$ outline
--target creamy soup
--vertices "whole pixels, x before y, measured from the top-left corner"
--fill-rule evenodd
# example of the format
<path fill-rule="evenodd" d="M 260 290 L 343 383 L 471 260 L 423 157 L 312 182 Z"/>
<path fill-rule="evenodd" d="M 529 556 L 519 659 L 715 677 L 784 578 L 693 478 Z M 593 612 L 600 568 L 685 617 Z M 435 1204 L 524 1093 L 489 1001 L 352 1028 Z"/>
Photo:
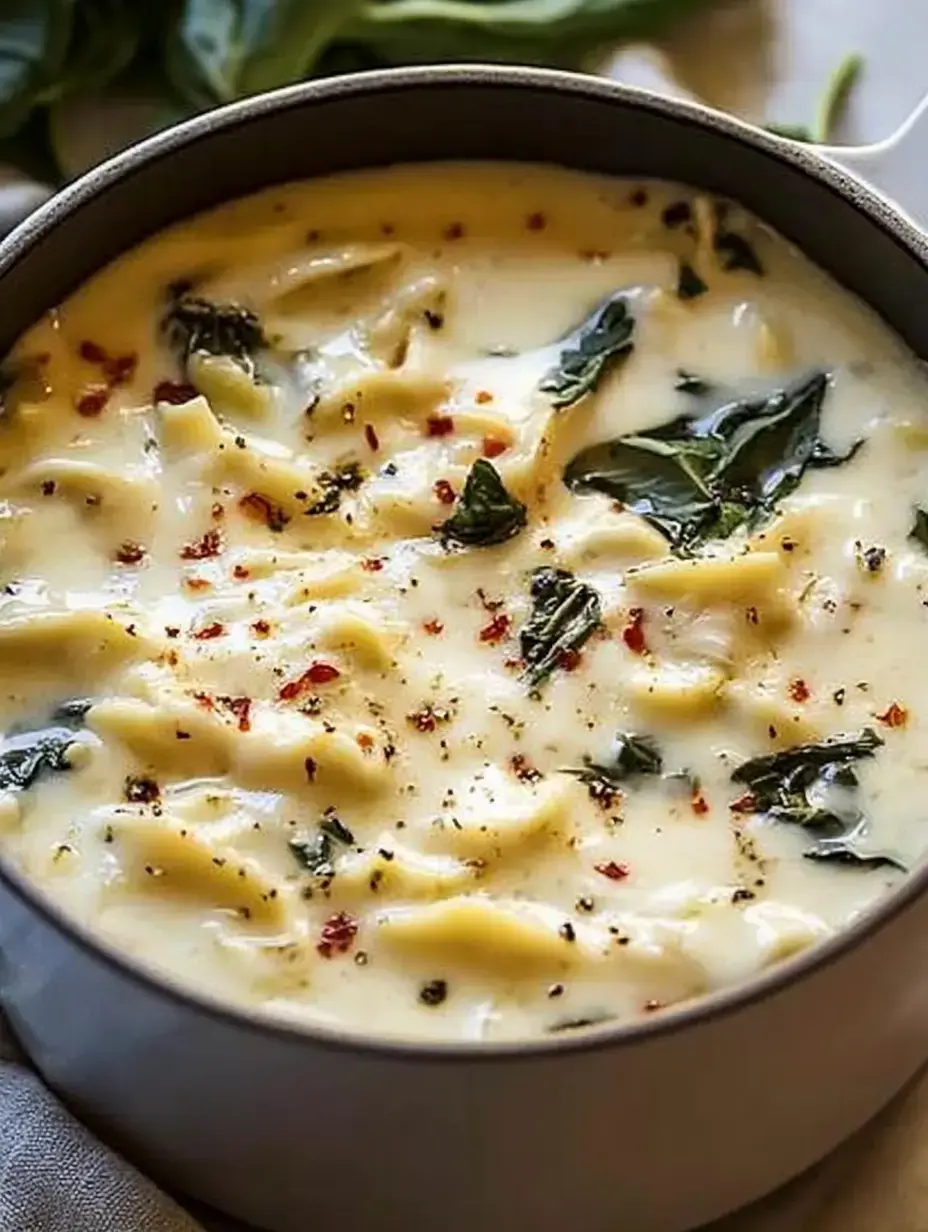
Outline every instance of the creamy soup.
<path fill-rule="evenodd" d="M 277 189 L 182 224 L 119 260 L 36 324 L 6 361 L 0 442 L 2 545 L 0 812 L 4 852 L 66 910 L 123 951 L 209 994 L 285 1018 L 383 1034 L 485 1039 L 536 1035 L 651 1015 L 749 977 L 834 933 L 899 881 L 925 845 L 928 553 L 928 387 L 919 364 L 871 313 L 740 208 L 674 185 L 615 181 L 532 167 L 447 165 L 356 174 Z"/>

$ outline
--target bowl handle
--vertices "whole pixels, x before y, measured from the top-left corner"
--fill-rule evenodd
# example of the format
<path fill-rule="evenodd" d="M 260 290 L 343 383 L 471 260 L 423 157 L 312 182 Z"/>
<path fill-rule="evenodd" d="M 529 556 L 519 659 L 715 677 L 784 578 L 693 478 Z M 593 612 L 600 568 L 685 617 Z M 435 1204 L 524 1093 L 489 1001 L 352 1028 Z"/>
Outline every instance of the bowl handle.
<path fill-rule="evenodd" d="M 927 94 L 893 135 L 879 143 L 857 147 L 818 146 L 818 152 L 858 177 L 889 199 L 922 230 L 928 229 L 928 100 Z"/>

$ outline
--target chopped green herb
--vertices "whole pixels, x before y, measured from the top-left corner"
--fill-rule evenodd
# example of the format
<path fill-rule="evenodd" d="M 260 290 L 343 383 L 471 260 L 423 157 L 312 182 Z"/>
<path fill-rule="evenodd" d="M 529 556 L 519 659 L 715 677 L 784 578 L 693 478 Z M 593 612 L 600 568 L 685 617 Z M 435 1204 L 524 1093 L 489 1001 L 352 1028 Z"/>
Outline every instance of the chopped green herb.
<path fill-rule="evenodd" d="M 522 657 L 526 665 L 522 678 L 533 689 L 546 680 L 559 665 L 566 652 L 578 650 L 601 624 L 601 601 L 598 592 L 591 586 L 577 579 L 568 571 L 542 566 L 533 572 L 531 584 L 532 612 L 519 634 Z"/>
<path fill-rule="evenodd" d="M 254 371 L 254 354 L 267 345 L 259 318 L 248 309 L 234 304 L 215 304 L 200 298 L 185 296 L 174 301 L 163 318 L 162 327 L 169 344 L 184 363 L 196 352 L 232 358 L 250 373 Z"/>
<path fill-rule="evenodd" d="M 602 379 L 620 362 L 626 359 L 632 351 L 635 320 L 628 306 L 627 292 L 619 292 L 602 305 L 566 339 L 557 364 L 540 380 L 539 389 L 548 396 L 556 410 L 569 407 L 596 390 Z"/>
<path fill-rule="evenodd" d="M 321 821 L 318 834 L 311 839 L 293 839 L 289 841 L 289 847 L 300 864 L 315 877 L 330 878 L 335 875 L 334 856 L 336 845 L 351 846 L 355 841 L 353 833 L 334 814 L 330 814 Z"/>
<path fill-rule="evenodd" d="M 727 272 L 742 270 L 763 276 L 765 271 L 753 245 L 742 235 L 726 228 L 720 223 L 716 229 L 713 241 L 713 248 L 718 255 L 723 269 Z"/>
<path fill-rule="evenodd" d="M 438 529 L 442 540 L 467 547 L 497 545 L 517 535 L 526 526 L 527 514 L 526 506 L 508 493 L 495 467 L 487 459 L 481 458 L 473 463 L 454 513 Z"/>
<path fill-rule="evenodd" d="M 342 465 L 334 470 L 321 471 L 316 477 L 316 481 L 322 493 L 319 499 L 304 511 L 307 516 L 317 516 L 336 512 L 339 508 L 342 496 L 345 492 L 354 492 L 363 484 L 365 476 L 358 462 L 354 461 Z"/>

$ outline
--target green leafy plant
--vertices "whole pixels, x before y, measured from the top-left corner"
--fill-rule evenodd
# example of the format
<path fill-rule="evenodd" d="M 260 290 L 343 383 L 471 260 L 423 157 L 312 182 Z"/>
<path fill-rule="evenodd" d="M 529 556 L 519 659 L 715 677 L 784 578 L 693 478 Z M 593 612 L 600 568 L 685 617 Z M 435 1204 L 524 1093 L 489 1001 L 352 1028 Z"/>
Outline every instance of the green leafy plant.
<path fill-rule="evenodd" d="M 197 297 L 182 296 L 175 299 L 162 321 L 162 327 L 170 345 L 185 363 L 191 355 L 199 352 L 218 356 L 222 355 L 231 357 L 249 371 L 253 371 L 254 353 L 267 345 L 259 318 L 248 309 L 232 304 L 215 304 Z"/>
<path fill-rule="evenodd" d="M 586 757 L 582 767 L 565 769 L 564 773 L 574 776 L 587 785 L 602 792 L 607 792 L 615 786 L 637 776 L 661 774 L 663 767 L 663 758 L 657 743 L 649 736 L 626 733 L 617 733 L 608 758 L 598 762 Z"/>
<path fill-rule="evenodd" d="M 555 408 L 562 409 L 572 405 L 596 389 L 604 376 L 632 352 L 635 321 L 628 306 L 626 292 L 619 292 L 602 305 L 567 338 L 556 365 L 545 374 L 539 385 L 540 391 L 548 396 Z"/>
<path fill-rule="evenodd" d="M 819 437 L 821 409 L 829 386 L 828 374 L 815 373 L 764 397 L 729 400 L 697 417 L 685 415 L 655 429 L 586 447 L 568 463 L 563 480 L 572 491 L 601 491 L 646 519 L 678 549 L 689 550 L 709 540 L 726 538 L 742 524 L 756 525 L 798 486 L 807 468 L 835 466 L 848 460 L 856 451 L 856 445 L 845 455 L 834 454 Z"/>
<path fill-rule="evenodd" d="M 75 742 L 75 732 L 83 726 L 84 718 L 90 707 L 90 701 L 67 701 L 52 714 L 50 725 L 38 729 L 10 732 L 0 747 L 0 790 L 21 791 L 28 789 L 44 776 L 69 770 L 68 751 Z"/>
<path fill-rule="evenodd" d="M 772 821 L 800 826 L 818 835 L 816 842 L 803 853 L 810 859 L 850 864 L 877 866 L 887 864 L 904 869 L 908 867 L 897 853 L 873 847 L 871 839 L 871 826 L 856 802 L 858 780 L 854 765 L 856 761 L 872 758 L 884 742 L 872 729 L 866 728 L 856 735 L 832 737 L 817 744 L 803 745 L 755 758 L 744 763 L 732 773 L 732 781 L 747 787 L 748 799 L 742 798 L 741 810 L 763 814 Z"/>
<path fill-rule="evenodd" d="M 526 525 L 527 513 L 525 505 L 508 493 L 495 467 L 484 458 L 475 461 L 469 473 L 455 511 L 438 529 L 440 536 L 445 543 L 451 542 L 465 547 L 488 546 L 503 543 L 518 534 Z"/>
<path fill-rule="evenodd" d="M 138 112 L 136 139 L 161 124 L 214 105 L 315 76 L 383 65 L 458 60 L 488 60 L 572 65 L 603 44 L 653 35 L 674 19 L 708 4 L 712 0 L 162 0 L 6 0 L 0 8 L 0 141 L 21 134 L 33 116 L 40 115 L 43 139 L 52 132 L 59 167 L 71 171 L 111 151 L 115 140 L 106 132 L 105 107 L 83 106 L 89 100 L 144 95 L 154 105 Z M 74 133 L 75 124 L 61 122 L 62 103 L 77 103 L 89 134 Z M 0 154 L 20 161 L 21 147 L 9 145 Z M 117 142 L 134 139 L 116 120 Z"/>
<path fill-rule="evenodd" d="M 580 649 L 601 623 L 601 601 L 598 592 L 566 570 L 543 567 L 533 571 L 531 583 L 532 612 L 520 632 L 521 654 L 526 665 L 522 678 L 531 688 L 535 688 L 550 676 L 557 667 L 565 665 L 565 657 Z"/>

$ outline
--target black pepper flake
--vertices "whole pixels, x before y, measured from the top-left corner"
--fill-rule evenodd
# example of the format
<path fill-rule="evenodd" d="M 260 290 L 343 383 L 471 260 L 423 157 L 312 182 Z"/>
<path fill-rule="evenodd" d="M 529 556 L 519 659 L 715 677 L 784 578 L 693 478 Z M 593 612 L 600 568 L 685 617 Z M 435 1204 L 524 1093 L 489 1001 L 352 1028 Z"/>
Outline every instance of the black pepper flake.
<path fill-rule="evenodd" d="M 555 999 L 563 995 L 565 988 L 562 983 L 556 983 L 551 985 L 550 985 L 547 991 L 547 996 L 552 999 Z"/>
<path fill-rule="evenodd" d="M 430 329 L 437 332 L 443 328 L 445 319 L 443 314 L 426 309 L 424 312 L 424 318 Z"/>
<path fill-rule="evenodd" d="M 756 898 L 756 894 L 752 891 L 743 887 L 737 887 L 732 894 L 731 901 L 734 904 L 752 900 Z"/>
<path fill-rule="evenodd" d="M 576 941 L 576 933 L 571 921 L 565 921 L 560 927 L 558 931 L 561 938 L 568 942 L 572 943 Z"/>
<path fill-rule="evenodd" d="M 833 694 L 833 700 L 836 705 L 841 706 L 844 704 L 846 697 L 846 689 L 842 687 L 836 690 Z"/>
<path fill-rule="evenodd" d="M 446 981 L 442 979 L 434 979 L 423 984 L 419 992 L 419 1001 L 426 1006 L 433 1007 L 440 1005 L 448 998 L 448 986 Z"/>

